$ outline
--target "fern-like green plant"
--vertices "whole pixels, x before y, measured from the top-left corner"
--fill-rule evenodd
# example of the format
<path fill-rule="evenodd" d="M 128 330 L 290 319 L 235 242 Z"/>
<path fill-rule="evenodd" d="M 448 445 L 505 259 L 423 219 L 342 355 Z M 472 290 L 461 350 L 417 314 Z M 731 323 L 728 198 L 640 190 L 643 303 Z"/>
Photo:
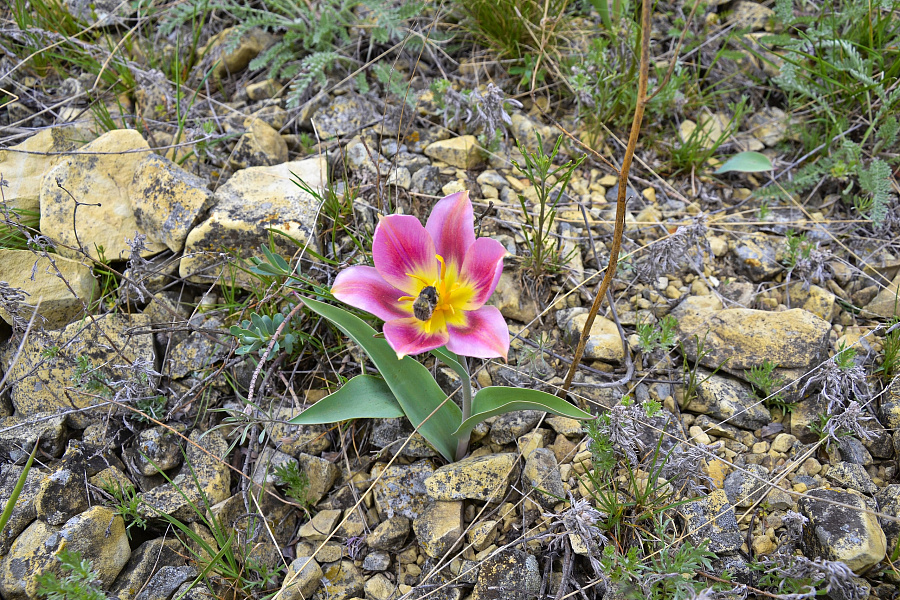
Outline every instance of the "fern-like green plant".
<path fill-rule="evenodd" d="M 61 564 L 62 571 L 67 573 L 61 578 L 55 573 L 51 571 L 35 577 L 38 584 L 37 595 L 52 600 L 106 600 L 106 596 L 99 585 L 99 576 L 94 570 L 91 561 L 82 559 L 80 553 L 64 549 L 60 551 L 57 557 Z"/>

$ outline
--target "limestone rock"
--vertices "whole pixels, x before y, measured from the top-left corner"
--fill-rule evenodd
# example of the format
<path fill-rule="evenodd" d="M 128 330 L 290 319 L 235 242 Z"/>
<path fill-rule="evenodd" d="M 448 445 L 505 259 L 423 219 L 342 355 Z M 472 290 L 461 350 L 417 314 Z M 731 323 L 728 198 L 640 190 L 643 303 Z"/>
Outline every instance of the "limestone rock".
<path fill-rule="evenodd" d="M 182 459 L 182 452 L 178 437 L 168 428 L 158 426 L 139 432 L 137 444 L 137 453 L 135 462 L 141 473 L 146 476 L 151 476 L 178 466 Z"/>
<path fill-rule="evenodd" d="M 820 556 L 827 559 L 843 561 L 853 572 L 860 573 L 880 562 L 886 555 L 886 535 L 862 494 L 853 490 L 844 491 L 837 489 L 813 489 L 798 501 L 799 510 L 809 521 L 804 525 L 803 544 L 804 555 L 812 558 Z"/>
<path fill-rule="evenodd" d="M 280 444 L 278 449 L 287 454 L 294 456 L 301 452 L 317 456 L 331 447 L 331 441 L 327 434 L 327 427 L 323 425 L 294 425 L 287 422 L 301 411 L 288 407 L 280 407 L 275 412 L 276 422 L 271 425 L 271 436 L 273 440 L 277 440 Z"/>
<path fill-rule="evenodd" d="M 179 588 L 185 583 L 194 580 L 197 575 L 197 570 L 191 566 L 162 566 L 152 577 L 147 583 L 143 590 L 135 597 L 135 600 L 165 600 L 172 597 Z"/>
<path fill-rule="evenodd" d="M 499 533 L 498 526 L 500 522 L 493 520 L 486 520 L 471 526 L 468 530 L 467 535 L 468 541 L 472 544 L 473 548 L 476 552 L 480 552 L 490 546 L 497 538 Z"/>
<path fill-rule="evenodd" d="M 181 252 L 188 234 L 212 203 L 213 199 L 212 193 L 206 186 L 205 180 L 183 169 L 171 161 L 154 154 L 148 154 L 136 165 L 131 184 L 133 209 L 137 225 L 148 235 L 148 239 L 164 245 L 174 252 Z"/>
<path fill-rule="evenodd" d="M 232 46 L 232 36 L 238 35 L 238 28 L 232 27 L 224 30 L 212 38 L 207 44 L 204 55 L 221 58 L 214 70 L 214 75 L 219 78 L 236 74 L 244 70 L 254 58 L 274 41 L 274 37 L 258 28 L 253 28 L 242 35 L 236 46 Z M 233 48 L 225 52 L 226 48 Z"/>
<path fill-rule="evenodd" d="M 393 465 L 382 470 L 373 468 L 371 475 L 375 488 L 376 505 L 380 514 L 388 518 L 399 514 L 412 520 L 420 515 L 430 500 L 424 482 L 434 473 L 434 466 L 432 462 L 426 459 L 407 465 Z"/>
<path fill-rule="evenodd" d="M 83 471 L 64 465 L 42 479 L 35 497 L 34 502 L 37 517 L 51 525 L 61 525 L 70 519 L 88 508 L 89 502 Z"/>
<path fill-rule="evenodd" d="M 474 169 L 482 164 L 482 154 L 476 138 L 470 134 L 454 138 L 436 141 L 427 146 L 424 151 L 427 156 L 461 169 Z"/>
<path fill-rule="evenodd" d="M 739 508 L 749 508 L 762 499 L 769 487 L 767 483 L 769 474 L 768 469 L 759 465 L 749 464 L 742 469 L 733 471 L 725 480 L 724 489 L 730 502 Z"/>
<path fill-rule="evenodd" d="M 687 503 L 678 509 L 685 522 L 686 529 L 690 532 L 690 537 L 693 544 L 697 546 L 705 540 L 709 540 L 708 550 L 718 554 L 734 552 L 740 548 L 743 542 L 743 537 L 738 527 L 734 510 L 724 490 L 715 490 L 705 498 Z"/>
<path fill-rule="evenodd" d="M 99 259 L 97 247 L 102 246 L 107 260 L 124 260 L 130 255 L 130 249 L 125 240 L 134 238 L 136 233 L 148 234 L 138 225 L 133 208 L 131 184 L 138 166 L 150 151 L 149 146 L 138 131 L 122 129 L 110 131 L 83 147 L 81 153 L 67 157 L 46 173 L 41 185 L 40 202 L 42 233 L 63 243 L 57 247 L 62 256 L 77 257 L 80 253 L 64 247 L 80 248 L 92 258 Z M 166 247 L 148 236 L 144 257 L 163 251 Z M 75 209 L 75 201 L 86 204 Z"/>
<path fill-rule="evenodd" d="M 841 461 L 829 468 L 826 474 L 826 478 L 840 486 L 855 490 L 870 495 L 875 494 L 879 489 L 872 480 L 865 468 L 861 465 L 848 462 Z"/>
<path fill-rule="evenodd" d="M 240 137 L 229 158 L 229 163 L 234 170 L 239 170 L 254 166 L 268 166 L 277 165 L 287 161 L 288 155 L 287 143 L 274 128 L 258 118 L 248 118 L 245 122 L 248 131 Z"/>
<path fill-rule="evenodd" d="M 175 343 L 166 357 L 164 368 L 165 374 L 174 378 L 184 377 L 196 371 L 200 371 L 220 360 L 227 354 L 230 344 L 231 337 L 226 332 L 223 322 L 215 317 L 202 318 L 201 314 L 190 319 L 190 327 L 196 327 L 200 330 L 193 331 L 185 338 Z"/>
<path fill-rule="evenodd" d="M 680 311 L 676 308 L 672 313 L 678 320 L 677 329 L 684 342 L 689 362 L 695 361 L 697 352 L 697 341 L 692 337 L 696 334 L 702 339 L 705 334 L 705 347 L 708 352 L 700 364 L 709 368 L 715 368 L 728 359 L 722 370 L 741 376 L 748 370 L 768 359 L 782 369 L 799 369 L 808 370 L 819 363 L 821 358 L 826 355 L 831 324 L 803 309 L 793 309 L 777 313 L 743 308 L 702 311 Z"/>
<path fill-rule="evenodd" d="M 70 519 L 61 527 L 49 525 L 39 520 L 34 521 L 13 543 L 9 553 L 0 564 L 0 593 L 9 600 L 32 599 L 36 597 L 36 577 L 51 570 L 56 571 L 58 565 L 57 554 L 63 549 L 80 552 L 83 558 L 91 561 L 103 587 L 108 588 L 129 559 L 131 552 L 125 531 L 124 520 L 107 507 L 95 506 Z"/>
<path fill-rule="evenodd" d="M 365 587 L 366 598 L 370 600 L 395 600 L 401 596 L 398 585 L 390 580 L 381 573 L 378 573 L 366 582 Z M 366 568 L 365 563 L 369 560 L 370 554 L 364 561 L 363 568 L 367 570 L 374 570 Z M 376 569 L 380 571 L 385 569 Z"/>
<path fill-rule="evenodd" d="M 324 156 L 267 167 L 251 167 L 235 173 L 215 194 L 215 206 L 210 210 L 209 217 L 189 232 L 185 245 L 185 255 L 180 262 L 180 275 L 193 281 L 210 282 L 219 276 L 222 260 L 220 253 L 230 251 L 243 258 L 258 254 L 260 246 L 269 242 L 268 228 L 279 230 L 304 243 L 314 240 L 318 202 L 294 183 L 294 174 L 315 190 L 324 187 L 327 165 Z M 297 251 L 296 244 L 283 241 L 281 236 L 275 236 L 275 246 L 289 257 Z M 246 284 L 249 280 L 247 276 L 237 275 L 237 284 Z"/>
<path fill-rule="evenodd" d="M 544 508 L 550 509 L 559 502 L 559 498 L 566 498 L 566 492 L 561 479 L 559 468 L 556 458 L 551 450 L 544 448 L 537 448 L 527 459 L 522 473 L 523 487 L 523 493 L 533 488 L 532 497 L 536 497 Z"/>
<path fill-rule="evenodd" d="M 492 555 L 483 562 L 479 568 L 477 581 L 472 596 L 472 600 L 531 600 L 537 598 L 541 588 L 542 579 L 537 560 L 534 556 L 517 549 L 510 549 Z"/>
<path fill-rule="evenodd" d="M 326 509 L 318 512 L 306 523 L 299 530 L 298 535 L 303 538 L 312 542 L 325 540 L 335 528 L 341 519 L 342 511 L 333 509 Z"/>
<path fill-rule="evenodd" d="M 494 294 L 489 299 L 488 304 L 497 307 L 505 318 L 528 323 L 536 319 L 538 312 L 536 302 L 526 294 L 516 274 L 509 270 L 504 270 L 501 276 Z"/>
<path fill-rule="evenodd" d="M 768 106 L 761 109 L 748 117 L 746 124 L 749 129 L 752 136 L 768 147 L 774 146 L 785 139 L 790 120 L 784 111 L 779 108 L 772 106 Z"/>
<path fill-rule="evenodd" d="M 69 126 L 44 129 L 15 146 L 0 150 L 0 169 L 7 184 L 3 191 L 7 207 L 11 209 L 37 212 L 40 208 L 40 198 L 41 182 L 45 173 L 67 157 L 61 154 L 73 150 L 87 141 L 88 132 L 77 127 Z"/>
<path fill-rule="evenodd" d="M 151 579 L 156 572 L 163 567 L 172 566 L 178 567 L 184 565 L 184 558 L 178 553 L 184 550 L 176 539 L 170 539 L 157 538 L 143 543 L 134 551 L 110 589 L 110 593 L 122 600 L 133 600 L 141 590 Z"/>
<path fill-rule="evenodd" d="M 380 117 L 379 113 L 371 103 L 362 96 L 354 94 L 346 94 L 335 98 L 317 111 L 312 118 L 316 128 L 322 138 L 327 140 L 339 136 L 347 136 L 358 132 Z M 377 147 L 372 147 L 373 153 L 377 152 Z"/>
<path fill-rule="evenodd" d="M 301 471 L 305 472 L 309 482 L 306 501 L 311 504 L 315 504 L 330 491 L 340 474 L 340 469 L 333 463 L 322 458 L 302 453 L 298 453 L 297 457 Z"/>
<path fill-rule="evenodd" d="M 875 497 L 881 512 L 888 516 L 896 518 L 900 518 L 900 484 L 890 484 L 879 490 Z M 881 519 L 881 525 L 886 536 L 887 548 L 894 549 L 900 542 L 900 521 L 889 519 Z"/>
<path fill-rule="evenodd" d="M 136 377 L 133 366 L 136 362 L 154 367 L 155 352 L 151 333 L 131 333 L 131 329 L 148 330 L 149 320 L 144 314 L 107 314 L 90 319 L 84 323 L 76 322 L 59 331 L 32 332 L 23 345 L 19 359 L 9 371 L 10 378 L 13 382 L 11 398 L 19 416 L 30 417 L 40 413 L 91 407 L 99 401 L 88 380 L 100 378 L 110 381 L 121 381 Z M 91 422 L 90 412 L 78 412 L 67 415 L 68 422 L 75 427 L 84 428 Z M 0 350 L 0 360 L 9 365 L 12 356 L 18 349 L 18 344 L 7 343 Z M 94 370 L 78 369 L 79 362 L 90 365 Z M 56 350 L 52 357 L 46 356 L 48 347 Z"/>
<path fill-rule="evenodd" d="M 601 360 L 605 362 L 620 363 L 624 360 L 624 350 L 618 330 L 614 322 L 598 314 L 592 324 L 589 336 L 585 346 L 584 356 L 590 359 Z M 581 307 L 558 310 L 556 314 L 557 325 L 564 330 L 567 337 L 572 343 L 577 343 L 586 322 L 588 314 L 588 309 Z"/>
<path fill-rule="evenodd" d="M 760 30 L 764 29 L 768 22 L 774 18 L 774 11 L 768 7 L 751 0 L 739 0 L 735 4 L 731 20 L 738 29 L 749 28 L 752 30 Z"/>
<path fill-rule="evenodd" d="M 39 490 L 41 481 L 46 474 L 34 466 L 29 472 L 24 485 L 14 506 L 8 522 L 0 533 L 0 556 L 8 554 L 10 547 L 19 534 L 36 518 L 35 499 Z M 11 498 L 12 492 L 23 470 L 23 467 L 9 464 L 0 466 L 0 505 L 5 507 Z"/>
<path fill-rule="evenodd" d="M 692 400 L 690 405 L 682 407 L 682 410 L 706 414 L 723 421 L 745 429 L 752 430 L 758 429 L 769 423 L 771 419 L 769 412 L 760 402 L 748 385 L 730 377 L 710 373 L 701 369 L 700 380 L 697 397 Z"/>
<path fill-rule="evenodd" d="M 322 587 L 318 593 L 320 600 L 345 600 L 358 597 L 364 588 L 365 580 L 353 562 L 348 560 L 344 560 L 328 566 L 323 570 Z"/>
<path fill-rule="evenodd" d="M 318 588 L 324 575 L 320 566 L 313 557 L 305 556 L 298 556 L 289 566 L 285 576 L 284 582 L 276 600 L 308 600 Z"/>
<path fill-rule="evenodd" d="M 410 520 L 402 516 L 396 516 L 383 521 L 367 536 L 366 541 L 368 547 L 374 550 L 387 550 L 396 551 L 400 549 L 408 536 L 410 531 Z"/>
<path fill-rule="evenodd" d="M 462 535 L 464 530 L 463 517 L 463 501 L 438 501 L 427 506 L 419 517 L 414 520 L 413 527 L 419 544 L 426 554 L 434 558 L 442 558 L 450 551 Z"/>
<path fill-rule="evenodd" d="M 491 441 L 497 444 L 503 445 L 515 442 L 519 438 L 533 429 L 537 424 L 545 413 L 537 410 L 523 410 L 509 412 L 498 416 L 491 426 Z"/>
<path fill-rule="evenodd" d="M 756 233 L 740 237 L 736 242 L 732 250 L 741 267 L 754 282 L 770 279 L 783 270 L 783 266 L 778 259 L 778 253 L 783 241 L 779 237 Z"/>
<path fill-rule="evenodd" d="M 194 430 L 191 434 L 187 446 L 185 464 L 170 483 L 166 483 L 142 494 L 141 514 L 149 518 L 157 517 L 157 511 L 168 514 L 185 522 L 196 522 L 200 517 L 191 507 L 188 501 L 192 502 L 197 506 L 205 506 L 200 496 L 201 490 L 210 505 L 217 504 L 230 496 L 230 470 L 225 462 L 228 448 L 228 443 L 217 430 L 206 431 L 202 438 L 200 430 Z"/>
<path fill-rule="evenodd" d="M 28 457 L 35 443 L 40 443 L 40 452 L 53 457 L 58 457 L 63 454 L 65 447 L 68 430 L 65 424 L 66 417 L 62 415 L 56 416 L 46 413 L 37 413 L 31 417 L 13 416 L 0 418 L 0 458 L 7 459 L 16 464 L 24 464 Z"/>
<path fill-rule="evenodd" d="M 867 313 L 879 316 L 885 318 L 890 318 L 895 315 L 900 315 L 900 299 L 897 298 L 900 293 L 900 274 L 899 272 L 890 285 L 880 291 L 865 307 L 863 314 Z"/>
<path fill-rule="evenodd" d="M 502 453 L 466 458 L 438 469 L 425 482 L 425 488 L 432 499 L 442 501 L 469 499 L 488 501 L 489 500 L 498 501 L 504 497 L 511 478 L 515 477 L 516 453 Z"/>
<path fill-rule="evenodd" d="M 56 329 L 66 326 L 84 313 L 84 307 L 99 298 L 99 287 L 90 267 L 81 262 L 60 256 L 44 257 L 27 250 L 1 249 L 0 254 L 0 281 L 7 282 L 10 286 L 21 289 L 26 293 L 25 304 L 38 307 L 38 314 L 46 320 L 45 327 L 49 329 Z M 0 307 L 0 315 L 7 323 L 12 324 L 14 318 L 5 310 Z M 17 315 L 27 321 L 30 317 L 31 310 L 25 308 Z"/>

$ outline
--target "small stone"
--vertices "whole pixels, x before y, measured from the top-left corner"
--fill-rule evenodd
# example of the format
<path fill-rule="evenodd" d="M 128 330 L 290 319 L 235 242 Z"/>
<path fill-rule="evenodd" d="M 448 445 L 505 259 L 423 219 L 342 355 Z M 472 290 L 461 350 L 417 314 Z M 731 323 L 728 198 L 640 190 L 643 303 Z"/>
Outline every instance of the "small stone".
<path fill-rule="evenodd" d="M 571 418 L 558 416 L 551 416 L 544 421 L 555 431 L 559 434 L 566 436 L 580 436 L 583 432 L 583 427 L 582 422 Z"/>
<path fill-rule="evenodd" d="M 248 167 L 277 165 L 287 161 L 288 155 L 287 143 L 276 130 L 259 118 L 248 118 L 245 122 L 248 131 L 240 137 L 234 149 L 229 157 L 229 162 L 232 168 L 237 171 Z"/>
<path fill-rule="evenodd" d="M 145 476 L 152 476 L 176 467 L 181 463 L 182 451 L 178 441 L 179 439 L 169 428 L 158 426 L 142 431 L 138 437 L 136 463 L 141 473 Z"/>
<path fill-rule="evenodd" d="M 38 306 L 39 322 L 41 317 L 47 320 L 42 324 L 49 329 L 57 329 L 65 326 L 83 315 L 85 307 L 99 297 L 99 285 L 92 272 L 91 268 L 82 262 L 65 258 L 61 256 L 54 256 L 52 261 L 29 250 L 0 249 L 0 280 L 24 291 L 26 295 L 25 300 L 29 305 Z M 0 318 L 13 325 L 13 316 L 0 306 Z M 27 320 L 30 316 L 31 310 L 26 310 L 27 314 L 20 313 L 19 317 Z"/>
<path fill-rule="evenodd" d="M 220 78 L 239 73 L 245 69 L 254 58 L 274 41 L 274 37 L 258 28 L 253 28 L 245 32 L 240 32 L 236 27 L 229 27 L 210 39 L 202 55 L 207 56 L 215 56 L 220 58 L 214 70 L 215 77 Z M 240 35 L 240 39 L 235 43 L 232 37 Z"/>
<path fill-rule="evenodd" d="M 424 151 L 427 156 L 461 169 L 475 169 L 482 163 L 482 154 L 476 138 L 470 134 L 453 138 L 434 142 L 426 147 Z"/>
<path fill-rule="evenodd" d="M 585 348 L 585 357 L 606 362 L 619 363 L 624 360 L 624 350 L 618 330 L 614 322 L 598 314 L 592 324 Z M 581 307 L 558 310 L 556 316 L 557 325 L 564 330 L 569 341 L 576 342 L 580 336 L 587 320 L 588 310 Z"/>
<path fill-rule="evenodd" d="M 775 543 L 766 535 L 755 536 L 751 545 L 755 556 L 759 556 L 773 553 L 777 547 Z"/>
<path fill-rule="evenodd" d="M 342 510 L 325 509 L 318 512 L 314 515 L 310 521 L 301 526 L 298 536 L 312 542 L 325 540 L 332 532 L 337 525 L 341 518 Z"/>
<path fill-rule="evenodd" d="M 712 440 L 708 434 L 699 426 L 694 425 L 689 428 L 689 433 L 690 439 L 694 442 L 701 444 L 708 445 L 712 443 Z"/>
<path fill-rule="evenodd" d="M 684 504 L 679 510 L 685 520 L 686 528 L 689 533 L 692 543 L 696 546 L 708 540 L 707 550 L 719 554 L 735 552 L 742 546 L 743 539 L 735 517 L 734 509 L 724 490 L 715 490 L 705 498 Z"/>
<path fill-rule="evenodd" d="M 400 597 L 400 593 L 397 584 L 390 581 L 387 577 L 379 573 L 369 579 L 365 584 L 365 592 L 367 600 L 394 600 Z"/>
<path fill-rule="evenodd" d="M 352 135 L 357 133 L 371 122 L 380 118 L 379 112 L 367 99 L 357 94 L 345 94 L 332 99 L 318 110 L 312 118 L 316 128 L 323 139 Z M 378 151 L 377 145 L 370 147 L 373 153 Z"/>
<path fill-rule="evenodd" d="M 852 489 L 867 494 L 874 494 L 878 491 L 878 487 L 873 483 L 872 479 L 863 465 L 846 462 L 840 462 L 829 468 L 826 474 L 826 478 L 840 486 Z"/>
<path fill-rule="evenodd" d="M 780 433 L 774 439 L 771 446 L 771 450 L 783 453 L 788 453 L 797 441 L 797 438 L 791 434 L 785 433 Z"/>
<path fill-rule="evenodd" d="M 759 401 L 749 385 L 735 378 L 719 374 L 712 374 L 700 368 L 700 381 L 697 387 L 697 396 L 683 410 L 709 415 L 717 419 L 745 429 L 756 430 L 767 424 L 771 419 L 769 412 Z"/>
<path fill-rule="evenodd" d="M 390 517 L 401 515 L 410 519 L 414 519 L 419 516 L 430 501 L 424 482 L 434 473 L 434 466 L 432 462 L 426 459 L 407 465 L 392 465 L 380 473 L 374 469 L 371 474 L 372 479 L 376 480 L 375 489 L 376 504 L 380 514 Z"/>
<path fill-rule="evenodd" d="M 515 441 L 533 429 L 544 415 L 543 411 L 527 410 L 522 411 L 515 411 L 503 414 L 498 417 L 491 426 L 491 439 L 494 443 L 503 445 L 511 443 Z"/>
<path fill-rule="evenodd" d="M 516 453 L 502 453 L 478 457 L 470 457 L 438 469 L 425 482 L 425 488 L 432 499 L 442 501 L 469 499 L 488 501 L 492 499 L 498 501 L 504 497 L 510 481 L 515 475 L 514 468 L 517 461 Z"/>
<path fill-rule="evenodd" d="M 467 535 L 468 541 L 472 544 L 473 548 L 476 552 L 480 552 L 492 544 L 497 539 L 498 533 L 498 521 L 494 520 L 488 520 L 475 524 L 469 528 Z"/>
<path fill-rule="evenodd" d="M 364 559 L 363 562 L 362 568 L 367 571 L 385 571 L 390 567 L 391 561 L 390 553 L 383 551 L 374 551 L 368 553 Z"/>
<path fill-rule="evenodd" d="M 803 548 L 805 556 L 842 561 L 858 575 L 880 562 L 886 556 L 886 535 L 860 492 L 831 489 L 816 489 L 808 492 L 799 502 L 800 512 L 810 521 L 804 525 Z"/>
<path fill-rule="evenodd" d="M 737 28 L 741 29 L 762 30 L 773 19 L 775 14 L 772 9 L 751 0 L 739 0 L 735 4 L 733 12 L 730 19 Z"/>
<path fill-rule="evenodd" d="M 37 517 L 52 525 L 61 525 L 70 519 L 88 508 L 89 502 L 83 474 L 76 469 L 63 466 L 44 478 L 41 482 L 34 500 Z"/>
<path fill-rule="evenodd" d="M 357 597 L 364 590 L 365 580 L 354 563 L 348 560 L 343 560 L 338 563 L 332 564 L 323 569 L 322 588 L 318 593 L 321 600 L 346 600 Z"/>
<path fill-rule="evenodd" d="M 761 499 L 768 489 L 767 481 L 769 472 L 766 468 L 759 465 L 748 464 L 744 469 L 735 471 L 726 478 L 724 488 L 730 501 L 737 507 L 746 508 L 752 506 Z"/>
<path fill-rule="evenodd" d="M 463 534 L 463 501 L 450 502 L 438 501 L 427 506 L 421 515 L 413 521 L 413 527 L 419 544 L 426 554 L 434 558 L 440 558 L 447 554 Z"/>
<path fill-rule="evenodd" d="M 751 450 L 753 454 L 765 454 L 768 450 L 768 442 L 763 441 L 757 443 L 752 446 Z"/>
<path fill-rule="evenodd" d="M 375 550 L 396 551 L 403 545 L 410 532 L 410 520 L 402 516 L 395 516 L 380 523 L 367 537 L 366 542 L 369 548 Z"/>
<path fill-rule="evenodd" d="M 532 497 L 536 497 L 544 508 L 549 509 L 556 505 L 560 498 L 565 498 L 566 494 L 560 475 L 559 467 L 552 451 L 548 449 L 540 448 L 535 450 L 528 458 L 522 473 L 522 479 L 524 490 L 533 489 Z"/>
<path fill-rule="evenodd" d="M 542 580 L 537 560 L 531 555 L 516 549 L 512 549 L 493 554 L 480 565 L 477 580 L 472 595 L 472 600 L 530 600 L 538 597 Z"/>
<path fill-rule="evenodd" d="M 877 294 L 865 307 L 864 314 L 869 313 L 885 318 L 890 318 L 896 315 L 900 314 L 900 303 L 897 302 L 897 298 L 900 288 L 900 274 L 899 272 L 890 285 L 881 290 Z"/>
<path fill-rule="evenodd" d="M 197 577 L 197 570 L 191 566 L 163 566 L 149 580 L 144 588 L 135 598 L 135 600 L 157 600 L 171 597 L 185 582 L 191 581 Z"/>

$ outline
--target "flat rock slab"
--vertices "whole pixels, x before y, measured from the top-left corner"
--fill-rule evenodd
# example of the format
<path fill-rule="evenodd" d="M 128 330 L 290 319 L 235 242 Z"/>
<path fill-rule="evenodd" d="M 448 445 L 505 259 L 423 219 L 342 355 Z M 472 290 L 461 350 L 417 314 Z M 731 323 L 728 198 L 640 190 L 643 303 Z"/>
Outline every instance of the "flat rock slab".
<path fill-rule="evenodd" d="M 804 526 L 802 539 L 804 554 L 808 557 L 822 557 L 830 560 L 841 561 L 858 574 L 879 563 L 886 556 L 886 537 L 873 511 L 862 494 L 852 490 L 826 489 L 815 489 L 808 492 L 798 503 L 800 511 L 809 520 Z"/>
<path fill-rule="evenodd" d="M 736 552 L 742 546 L 743 538 L 736 520 L 734 509 L 724 490 L 715 490 L 708 496 L 702 499 L 690 502 L 680 507 L 679 512 L 684 520 L 687 529 L 690 533 L 692 543 L 696 546 L 706 540 L 710 541 L 707 549 L 718 554 Z"/>
<path fill-rule="evenodd" d="M 7 149 L 0 150 L 0 169 L 8 186 L 4 188 L 4 197 L 8 208 L 17 210 L 38 211 L 40 207 L 40 196 L 41 182 L 46 172 L 66 158 L 63 153 L 73 150 L 84 143 L 90 134 L 84 130 L 73 126 L 45 129 L 18 144 Z"/>
<path fill-rule="evenodd" d="M 130 251 L 125 238 L 133 239 L 137 233 L 148 234 L 138 224 L 133 208 L 131 184 L 139 163 L 152 151 L 139 132 L 132 130 L 112 130 L 80 149 L 79 153 L 67 157 L 46 173 L 42 182 L 40 196 L 41 230 L 44 235 L 61 243 L 56 247 L 60 254 L 75 258 L 83 251 L 96 260 L 100 258 L 98 247 L 103 246 L 105 259 L 122 260 L 129 257 Z M 143 256 L 149 256 L 165 249 L 164 245 L 153 241 L 149 235 Z"/>
<path fill-rule="evenodd" d="M 324 156 L 267 167 L 253 167 L 239 171 L 217 190 L 214 197 L 215 204 L 207 217 L 188 234 L 185 244 L 185 254 L 180 263 L 180 276 L 195 282 L 206 283 L 217 279 L 222 272 L 225 257 L 229 254 L 245 259 L 260 254 L 260 247 L 269 242 L 269 229 L 278 230 L 292 237 L 301 245 L 314 241 L 318 201 L 294 183 L 298 178 L 314 189 L 323 189 L 326 180 L 327 164 Z M 280 236 L 274 236 L 276 249 L 286 256 L 292 256 L 300 250 L 297 245 Z M 235 275 L 237 285 L 249 285 L 251 278 L 240 273 Z"/>
<path fill-rule="evenodd" d="M 771 421 L 770 413 L 752 390 L 749 385 L 730 377 L 714 374 L 701 370 L 700 381 L 697 391 L 697 397 L 692 400 L 689 405 L 681 408 L 685 410 L 706 414 L 744 429 L 753 430 L 761 428 Z"/>
<path fill-rule="evenodd" d="M 21 355 L 9 370 L 10 380 L 14 382 L 11 389 L 11 398 L 18 415 L 25 418 L 46 412 L 69 411 L 73 409 L 87 409 L 102 401 L 91 382 L 99 378 L 112 382 L 117 381 L 132 380 L 137 376 L 133 367 L 135 361 L 154 366 L 155 356 L 152 335 L 149 331 L 149 317 L 141 314 L 109 314 L 73 323 L 61 330 L 32 332 L 22 346 Z M 76 428 L 83 428 L 90 424 L 91 418 L 87 412 L 68 412 L 67 421 Z M 19 345 L 10 339 L 0 350 L 0 361 L 9 365 Z M 79 361 L 84 365 L 91 368 L 79 368 Z M 147 333 L 132 333 L 133 329 Z"/>
<path fill-rule="evenodd" d="M 27 250 L 0 249 L 0 280 L 26 292 L 25 304 L 38 307 L 38 314 L 46 320 L 42 325 L 49 330 L 64 327 L 84 313 L 84 307 L 99 298 L 99 286 L 90 267 L 82 262 L 68 259 L 58 255 L 42 256 Z M 13 317 L 0 307 L 0 317 L 12 325 Z M 31 317 L 30 312 L 26 309 L 17 316 L 27 321 Z"/>
<path fill-rule="evenodd" d="M 718 310 L 691 306 L 693 302 L 690 298 L 671 312 L 678 320 L 677 330 L 683 341 L 688 360 L 692 362 L 696 360 L 698 351 L 697 335 L 706 351 L 700 362 L 704 367 L 715 368 L 721 365 L 723 370 L 744 377 L 746 371 L 769 360 L 781 369 L 800 369 L 807 370 L 818 364 L 827 354 L 828 341 L 831 328 L 830 323 L 803 309 L 793 309 L 781 312 L 776 312 L 739 308 Z"/>
<path fill-rule="evenodd" d="M 469 499 L 486 501 L 490 500 L 499 501 L 505 496 L 510 480 L 516 476 L 515 467 L 518 455 L 511 453 L 502 453 L 465 459 L 440 468 L 430 477 L 425 480 L 425 488 L 432 499 L 442 501 Z"/>
<path fill-rule="evenodd" d="M 870 313 L 885 318 L 890 318 L 896 315 L 900 315 L 900 281 L 900 273 L 894 279 L 890 285 L 880 291 L 866 306 L 862 314 Z"/>

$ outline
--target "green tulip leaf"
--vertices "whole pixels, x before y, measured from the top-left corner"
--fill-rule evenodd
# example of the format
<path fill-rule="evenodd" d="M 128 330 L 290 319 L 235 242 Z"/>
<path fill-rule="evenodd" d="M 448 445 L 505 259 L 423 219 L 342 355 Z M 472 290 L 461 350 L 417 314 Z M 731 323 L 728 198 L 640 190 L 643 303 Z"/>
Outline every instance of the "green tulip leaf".
<path fill-rule="evenodd" d="M 478 423 L 490 417 L 513 411 L 524 410 L 541 410 L 562 416 L 580 420 L 592 420 L 596 417 L 570 404 L 557 396 L 541 391 L 523 388 L 492 386 L 479 390 L 475 395 L 473 402 L 472 415 L 461 424 L 455 435 L 459 436 L 468 435 Z"/>
<path fill-rule="evenodd" d="M 471 376 L 468 371 L 463 365 L 456 354 L 450 351 L 445 347 L 441 347 L 429 352 L 434 356 L 443 362 L 454 371 L 463 379 L 469 379 Z"/>
<path fill-rule="evenodd" d="M 351 379 L 337 391 L 320 400 L 289 421 L 294 424 L 322 424 L 361 418 L 394 418 L 404 416 L 404 412 L 388 386 L 383 379 L 370 375 L 360 375 Z"/>
<path fill-rule="evenodd" d="M 771 171 L 773 168 L 770 158 L 760 152 L 746 151 L 736 154 L 730 158 L 715 171 L 715 174 L 721 174 L 734 171 L 747 173 Z"/>
<path fill-rule="evenodd" d="M 453 461 L 458 440 L 453 432 L 458 428 L 462 418 L 460 409 L 440 388 L 428 370 L 419 362 L 408 356 L 400 359 L 384 338 L 376 337 L 376 331 L 361 319 L 343 309 L 308 298 L 301 298 L 307 307 L 330 321 L 364 350 L 375 365 L 409 420 L 429 443 L 449 461 Z"/>

